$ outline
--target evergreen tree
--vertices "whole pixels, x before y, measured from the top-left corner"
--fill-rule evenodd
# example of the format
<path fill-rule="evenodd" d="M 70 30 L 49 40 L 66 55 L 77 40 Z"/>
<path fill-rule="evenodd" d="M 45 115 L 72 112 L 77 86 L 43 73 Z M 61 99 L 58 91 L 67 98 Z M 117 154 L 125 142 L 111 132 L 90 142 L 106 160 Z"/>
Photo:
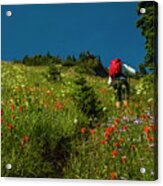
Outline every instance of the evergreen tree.
<path fill-rule="evenodd" d="M 101 111 L 100 102 L 101 101 L 97 101 L 97 97 L 93 88 L 87 84 L 87 83 L 84 77 L 80 76 L 75 80 L 76 86 L 77 84 L 77 89 L 75 91 L 74 96 L 74 100 L 75 100 L 78 107 L 87 117 L 93 117 L 91 118 L 98 117 Z"/>
<path fill-rule="evenodd" d="M 139 70 L 141 74 L 142 75 L 146 75 L 147 73 L 146 69 L 145 68 L 145 64 L 139 64 Z"/>
<path fill-rule="evenodd" d="M 23 58 L 22 63 L 26 65 L 30 59 L 28 55 L 27 55 Z"/>
<path fill-rule="evenodd" d="M 141 29 L 141 32 L 142 34 L 145 38 L 146 39 L 145 44 L 146 53 L 145 60 L 145 66 L 152 70 L 156 69 L 157 65 L 157 45 L 158 25 L 158 5 L 156 2 L 152 1 L 143 1 L 145 2 L 140 2 L 138 3 L 137 12 L 140 17 L 141 18 L 137 21 L 136 26 Z M 140 13 L 140 9 L 145 7 L 146 11 L 144 14 L 142 14 Z"/>
<path fill-rule="evenodd" d="M 68 55 L 66 60 L 63 64 L 63 66 L 71 66 L 75 65 L 75 64 L 71 56 L 69 55 Z"/>
<path fill-rule="evenodd" d="M 60 81 L 61 79 L 61 73 L 59 68 L 58 68 L 54 65 L 50 65 L 49 67 L 49 71 L 50 79 L 54 81 L 57 81 L 55 80 Z"/>
<path fill-rule="evenodd" d="M 72 61 L 75 62 L 76 62 L 76 59 L 73 53 L 72 57 Z"/>

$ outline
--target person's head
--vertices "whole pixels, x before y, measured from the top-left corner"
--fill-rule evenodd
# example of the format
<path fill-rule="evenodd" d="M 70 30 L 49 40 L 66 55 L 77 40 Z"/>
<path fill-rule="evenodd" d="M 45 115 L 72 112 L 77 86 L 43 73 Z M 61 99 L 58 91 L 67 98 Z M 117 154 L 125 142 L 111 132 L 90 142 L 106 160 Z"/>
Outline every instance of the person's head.
<path fill-rule="evenodd" d="M 122 62 L 120 58 L 115 58 L 114 60 L 118 62 Z"/>

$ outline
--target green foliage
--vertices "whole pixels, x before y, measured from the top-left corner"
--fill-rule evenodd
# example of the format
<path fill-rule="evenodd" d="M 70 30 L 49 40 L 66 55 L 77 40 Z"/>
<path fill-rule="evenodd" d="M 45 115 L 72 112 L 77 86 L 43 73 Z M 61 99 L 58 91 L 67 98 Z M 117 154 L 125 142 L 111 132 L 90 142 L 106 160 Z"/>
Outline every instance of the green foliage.
<path fill-rule="evenodd" d="M 79 65 L 81 66 L 77 65 L 75 68 L 75 71 L 80 74 L 90 75 L 94 75 L 95 77 L 96 74 L 93 69 L 90 68 L 85 65 Z"/>
<path fill-rule="evenodd" d="M 53 65 L 49 66 L 49 71 L 50 79 L 54 81 L 56 80 L 60 81 L 61 79 L 61 73 L 58 67 L 55 66 L 57 65 Z"/>
<path fill-rule="evenodd" d="M 27 54 L 23 59 L 19 61 L 20 60 L 15 60 L 14 63 L 23 63 L 24 65 L 31 66 L 46 66 L 54 64 L 58 64 L 62 63 L 62 61 L 59 57 L 51 56 L 48 52 L 47 55 L 41 56 L 43 55 L 37 55 L 29 57 Z"/>
<path fill-rule="evenodd" d="M 146 97 L 143 99 L 148 100 L 149 98 L 149 96 L 152 102 L 153 98 L 153 96 L 152 98 L 154 87 L 154 83 L 153 85 L 154 81 L 154 75 L 152 74 L 148 74 L 150 75 L 147 75 L 142 78 L 140 78 L 139 83 L 135 86 L 136 92 L 136 94 L 141 96 L 145 95 Z M 150 96 L 151 95 L 151 98 Z"/>
<path fill-rule="evenodd" d="M 40 67 L 36 71 L 36 67 L 25 67 L 21 65 L 2 63 L 2 79 L 3 83 L 2 87 L 3 89 L 2 100 L 2 136 L 1 140 L 2 148 L 2 176 L 16 177 L 60 177 L 62 174 L 63 164 L 67 162 L 64 158 L 67 154 L 65 146 L 58 146 L 62 141 L 66 141 L 63 143 L 67 148 L 70 142 L 67 139 L 74 135 L 76 130 L 80 128 L 86 120 L 82 113 L 75 108 L 72 101 L 66 102 L 66 99 L 62 100 L 61 99 L 66 94 L 62 84 L 57 85 L 53 83 L 45 82 L 43 78 L 39 73 L 41 73 Z M 9 171 L 6 170 L 6 163 L 12 163 L 12 169 Z M 37 83 L 40 86 L 35 87 L 35 75 L 36 73 Z M 64 154 L 58 154 L 59 149 Z M 10 86 L 9 82 L 10 82 L 14 85 Z M 28 73 L 25 77 L 26 71 L 28 71 Z M 6 77 L 9 81 L 5 81 Z M 26 81 L 24 83 L 24 76 Z M 82 120 L 78 119 L 82 118 Z"/>
<path fill-rule="evenodd" d="M 1 132 L 2 176 L 15 177 L 41 177 L 64 178 L 113 179 L 124 179 L 153 180 L 157 178 L 157 162 L 155 161 L 156 155 L 157 138 L 156 134 L 157 126 L 155 111 L 153 107 L 154 100 L 154 77 L 152 73 L 136 80 L 132 78 L 130 84 L 135 90 L 131 96 L 128 107 L 123 107 L 118 110 L 114 107 L 116 102 L 112 101 L 114 93 L 111 87 L 109 88 L 107 84 L 107 79 L 96 76 L 90 76 L 85 74 L 84 77 L 79 77 L 74 84 L 75 74 L 67 71 L 62 71 L 63 83 L 54 83 L 45 79 L 42 73 L 49 74 L 48 67 L 35 67 L 2 62 L 2 92 L 1 119 L 2 127 Z M 6 167 L 7 162 L 12 164 L 12 169 L 8 171 Z M 147 168 L 144 174 L 139 172 L 141 167 Z M 114 151 L 118 152 L 115 156 L 111 155 Z M 115 173 L 114 177 L 111 175 Z"/>
<path fill-rule="evenodd" d="M 145 2 L 139 2 L 137 10 L 138 14 L 140 17 L 141 18 L 137 21 L 136 26 L 141 29 L 141 32 L 142 34 L 145 38 L 146 39 L 145 44 L 145 48 L 147 52 L 145 58 L 145 65 L 151 70 L 156 70 L 157 66 L 157 54 L 158 36 L 158 5 L 156 2 L 152 1 L 146 1 L 148 2 L 143 1 Z M 142 7 L 146 9 L 146 13 L 142 15 L 141 16 L 140 9 Z"/>
<path fill-rule="evenodd" d="M 79 56 L 79 58 L 76 63 L 77 65 L 76 70 L 78 73 L 82 73 L 91 75 L 95 75 L 98 76 L 96 75 L 103 77 L 107 77 L 108 75 L 107 71 L 106 71 L 101 62 L 100 57 L 96 57 L 88 51 L 84 51 L 86 52 L 82 52 Z"/>
<path fill-rule="evenodd" d="M 101 61 L 100 57 L 97 57 L 92 54 L 88 51 L 85 51 L 80 54 L 78 59 L 76 59 L 74 55 L 70 56 L 69 54 L 66 59 L 67 60 L 64 60 L 57 56 L 53 56 L 49 53 L 46 54 L 48 55 L 40 55 L 30 56 L 26 55 L 22 60 L 16 60 L 15 59 L 14 64 L 19 64 L 21 63 L 27 66 L 46 66 L 61 65 L 64 67 L 71 67 L 75 66 L 74 70 L 75 69 L 77 73 L 87 74 L 92 75 L 104 77 L 107 77 L 108 75 L 107 71 L 106 71 L 101 62 Z"/>
<path fill-rule="evenodd" d="M 76 60 L 74 56 L 70 57 L 72 56 L 67 56 L 67 58 L 65 62 L 64 61 L 62 65 L 64 66 L 68 66 L 68 67 L 76 65 L 75 64 L 75 60 Z"/>
<path fill-rule="evenodd" d="M 98 100 L 97 102 L 97 97 L 95 93 L 93 88 L 87 84 L 87 83 L 84 77 L 80 76 L 76 79 L 76 81 L 75 82 L 77 86 L 77 89 L 75 89 L 74 96 L 74 98 L 77 104 L 78 109 L 79 109 L 89 118 L 99 117 L 98 116 L 98 115 L 100 111 L 100 105 L 99 107 L 100 102 Z"/>
<path fill-rule="evenodd" d="M 139 64 L 139 68 L 141 75 L 146 75 L 147 73 L 146 69 L 145 68 L 145 64 Z"/>

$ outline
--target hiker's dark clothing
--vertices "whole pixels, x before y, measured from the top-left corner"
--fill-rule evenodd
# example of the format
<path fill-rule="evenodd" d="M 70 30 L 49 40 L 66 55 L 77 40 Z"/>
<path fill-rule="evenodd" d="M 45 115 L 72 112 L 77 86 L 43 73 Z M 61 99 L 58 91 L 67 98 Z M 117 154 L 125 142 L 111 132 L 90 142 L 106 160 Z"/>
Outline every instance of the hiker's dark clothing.
<path fill-rule="evenodd" d="M 112 84 L 112 85 L 114 88 L 115 96 L 117 101 L 128 100 L 129 98 L 129 84 L 127 80 L 125 79 L 120 79 L 118 78 L 114 80 Z"/>
<path fill-rule="evenodd" d="M 112 85 L 114 89 L 115 95 L 117 101 L 128 100 L 129 98 L 129 94 L 130 90 L 129 86 L 128 77 L 131 76 L 135 75 L 136 73 L 135 69 L 134 69 L 131 67 L 125 64 L 123 64 L 122 67 L 122 71 L 118 76 L 113 79 L 110 76 L 109 79 L 109 85 Z"/>

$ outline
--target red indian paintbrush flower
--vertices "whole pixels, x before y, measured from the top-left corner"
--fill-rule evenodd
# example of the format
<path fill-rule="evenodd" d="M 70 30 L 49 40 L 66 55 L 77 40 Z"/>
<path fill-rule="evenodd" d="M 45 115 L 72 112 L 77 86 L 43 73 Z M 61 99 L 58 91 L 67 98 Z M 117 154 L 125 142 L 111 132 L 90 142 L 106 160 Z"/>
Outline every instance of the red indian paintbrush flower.
<path fill-rule="evenodd" d="M 24 142 L 28 142 L 29 140 L 29 139 L 28 135 L 24 136 L 23 135 L 21 143 L 23 146 Z"/>
<path fill-rule="evenodd" d="M 63 106 L 61 102 L 60 101 L 59 99 L 54 105 L 55 108 L 56 106 L 58 110 L 62 110 Z"/>
<path fill-rule="evenodd" d="M 11 110 L 14 111 L 15 109 L 15 107 L 13 103 L 11 106 Z"/>
<path fill-rule="evenodd" d="M 115 150 L 112 151 L 112 156 L 115 157 L 117 156 L 118 152 Z"/>
<path fill-rule="evenodd" d="M 114 133 L 117 129 L 117 124 L 113 124 L 115 125 L 112 125 L 112 130 Z"/>
<path fill-rule="evenodd" d="M 62 110 L 63 106 L 62 104 L 58 104 L 58 106 L 57 104 L 58 110 Z"/>
<path fill-rule="evenodd" d="M 110 138 L 110 136 L 113 130 L 113 129 L 109 127 L 107 128 L 106 129 L 105 136 L 108 138 Z"/>
<path fill-rule="evenodd" d="M 116 117 L 114 120 L 115 123 L 118 123 L 119 121 L 118 117 L 117 119 Z"/>
<path fill-rule="evenodd" d="M 25 142 L 28 142 L 29 140 L 29 138 L 27 134 L 24 138 Z"/>
<path fill-rule="evenodd" d="M 105 138 L 106 136 L 109 140 L 110 137 L 110 134 L 107 130 L 105 133 Z"/>
<path fill-rule="evenodd" d="M 11 122 L 8 126 L 9 129 L 12 130 L 13 126 Z"/>
<path fill-rule="evenodd" d="M 147 140 L 150 141 L 154 141 L 156 139 L 153 137 L 148 135 Z"/>
<path fill-rule="evenodd" d="M 146 126 L 144 127 L 144 131 L 147 135 L 149 133 L 150 129 L 150 127 Z"/>
<path fill-rule="evenodd" d="M 118 147 L 119 146 L 118 142 L 116 142 L 112 145 L 115 147 Z"/>
<path fill-rule="evenodd" d="M 154 124 L 151 124 L 150 127 L 152 130 L 156 130 L 156 128 Z"/>
<path fill-rule="evenodd" d="M 133 112 L 131 110 L 130 115 L 133 115 Z"/>
<path fill-rule="evenodd" d="M 126 125 L 121 128 L 125 131 L 126 131 L 128 127 Z"/>
<path fill-rule="evenodd" d="M 104 144 L 106 144 L 108 142 L 104 139 L 102 139 L 101 143 Z"/>
<path fill-rule="evenodd" d="M 112 173 L 111 171 L 111 179 L 114 180 L 117 178 L 116 174 L 117 173 L 113 171 Z"/>
<path fill-rule="evenodd" d="M 97 132 L 95 131 L 97 130 L 93 129 L 89 131 L 91 132 L 90 133 L 93 135 Z"/>
<path fill-rule="evenodd" d="M 81 128 L 80 130 L 82 134 L 84 134 L 86 130 L 85 128 Z"/>
<path fill-rule="evenodd" d="M 111 127 L 107 127 L 109 128 L 106 128 L 106 132 L 107 132 L 111 134 L 113 129 Z"/>
<path fill-rule="evenodd" d="M 121 160 L 123 164 L 126 163 L 126 156 L 123 156 L 122 155 Z"/>
<path fill-rule="evenodd" d="M 142 120 L 143 119 L 147 116 L 143 113 L 141 115 Z"/>
<path fill-rule="evenodd" d="M 120 142 L 121 143 L 124 141 L 122 137 L 121 136 L 119 140 Z"/>
<path fill-rule="evenodd" d="M 23 111 L 23 106 L 20 106 L 19 109 L 22 113 Z"/>

